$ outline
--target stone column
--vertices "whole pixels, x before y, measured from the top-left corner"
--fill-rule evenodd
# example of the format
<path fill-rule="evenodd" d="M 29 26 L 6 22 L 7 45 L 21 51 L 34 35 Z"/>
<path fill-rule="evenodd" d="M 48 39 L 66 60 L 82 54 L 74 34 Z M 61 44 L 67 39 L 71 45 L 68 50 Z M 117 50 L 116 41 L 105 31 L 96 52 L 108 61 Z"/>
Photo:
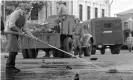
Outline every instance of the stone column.
<path fill-rule="evenodd" d="M 87 20 L 87 8 L 85 0 L 84 0 L 83 7 L 83 21 Z"/>
<path fill-rule="evenodd" d="M 91 9 L 91 19 L 94 18 L 95 14 L 95 10 L 93 9 L 95 9 L 94 4 L 95 3 L 91 2 L 91 7 L 90 5 Z"/>
<path fill-rule="evenodd" d="M 78 16 L 79 12 L 79 5 L 78 0 L 73 0 L 73 15 L 76 15 L 74 16 L 79 17 L 79 14 Z"/>

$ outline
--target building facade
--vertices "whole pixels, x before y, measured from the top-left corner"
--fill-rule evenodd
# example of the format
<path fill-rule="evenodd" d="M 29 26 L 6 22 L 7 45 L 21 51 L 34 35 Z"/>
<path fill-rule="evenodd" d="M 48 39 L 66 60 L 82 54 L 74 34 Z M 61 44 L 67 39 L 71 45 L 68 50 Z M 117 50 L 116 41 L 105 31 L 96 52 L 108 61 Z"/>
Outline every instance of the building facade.
<path fill-rule="evenodd" d="M 79 19 L 83 21 L 86 20 L 94 18 L 106 17 L 104 16 L 108 17 L 109 15 L 109 11 L 108 4 L 109 4 L 108 0 L 76 0 L 76 1 L 76 4 L 74 1 L 75 1 L 75 0 L 73 0 L 74 4 L 73 7 L 73 15 L 77 16 Z"/>
<path fill-rule="evenodd" d="M 110 12 L 109 9 L 109 0 L 56 0 L 54 1 L 47 1 L 47 3 L 48 5 L 43 7 L 42 9 L 38 14 L 38 20 L 41 21 L 45 21 L 46 18 L 51 15 L 57 15 L 58 8 L 58 4 L 56 4 L 60 1 L 62 1 L 66 2 L 67 5 L 66 5 L 68 9 L 68 14 L 73 15 L 74 15 L 82 21 L 83 21 L 94 18 L 107 17 L 109 17 Z"/>
<path fill-rule="evenodd" d="M 133 9 L 129 9 L 129 10 L 124 11 L 116 14 L 116 16 L 121 18 L 122 20 L 122 22 L 124 30 L 130 29 L 128 30 L 133 31 Z"/>

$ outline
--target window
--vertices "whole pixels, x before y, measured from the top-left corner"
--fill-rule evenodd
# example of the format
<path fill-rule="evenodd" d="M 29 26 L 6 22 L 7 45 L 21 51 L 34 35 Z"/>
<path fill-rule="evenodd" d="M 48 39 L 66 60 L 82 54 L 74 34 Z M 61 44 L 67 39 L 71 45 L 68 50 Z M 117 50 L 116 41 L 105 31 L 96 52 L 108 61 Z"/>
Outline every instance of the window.
<path fill-rule="evenodd" d="M 106 10 L 102 9 L 102 17 L 106 16 L 105 15 L 105 11 Z"/>
<path fill-rule="evenodd" d="M 128 22 L 124 22 L 124 29 L 128 29 Z"/>
<path fill-rule="evenodd" d="M 105 23 L 104 26 L 104 28 L 109 29 L 107 28 L 111 28 L 112 24 L 110 23 Z"/>
<path fill-rule="evenodd" d="M 38 4 L 34 4 L 34 7 L 31 11 L 31 20 L 38 20 Z"/>
<path fill-rule="evenodd" d="M 80 3 L 79 8 L 79 17 L 82 22 L 82 9 L 83 11 L 82 7 L 83 7 Z"/>
<path fill-rule="evenodd" d="M 90 28 L 90 24 L 88 24 L 88 30 Z"/>
<path fill-rule="evenodd" d="M 95 18 L 98 18 L 98 8 L 95 8 Z"/>
<path fill-rule="evenodd" d="M 87 6 L 87 19 L 90 19 L 90 6 Z"/>
<path fill-rule="evenodd" d="M 84 25 L 84 29 L 88 29 L 88 26 Z"/>
<path fill-rule="evenodd" d="M 36 11 L 32 10 L 31 13 L 31 20 L 38 20 L 38 11 Z"/>

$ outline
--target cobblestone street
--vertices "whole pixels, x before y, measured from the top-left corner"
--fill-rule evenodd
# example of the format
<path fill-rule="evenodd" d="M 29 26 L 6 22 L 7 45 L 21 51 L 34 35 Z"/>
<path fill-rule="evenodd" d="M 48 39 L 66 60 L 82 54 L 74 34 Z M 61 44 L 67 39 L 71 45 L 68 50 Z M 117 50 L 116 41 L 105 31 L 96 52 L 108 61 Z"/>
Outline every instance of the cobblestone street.
<path fill-rule="evenodd" d="M 88 63 L 75 58 L 64 58 L 66 59 L 53 58 L 47 59 L 49 58 L 43 58 L 41 57 L 45 54 L 42 52 L 40 52 L 38 58 L 36 59 L 23 59 L 21 53 L 17 56 L 16 67 L 17 67 L 22 70 L 21 71 L 20 73 L 5 73 L 5 67 L 6 57 L 5 59 L 3 54 L 2 57 L 2 70 L 1 72 L 2 76 L 2 80 L 74 80 L 76 74 L 80 74 L 79 75 L 80 80 L 118 80 L 132 80 L 133 76 L 133 65 L 131 60 L 133 59 L 133 55 L 132 54 L 127 52 L 127 51 L 122 51 L 121 54 L 117 55 L 110 55 L 110 53 L 108 52 L 104 55 L 100 55 L 99 51 L 98 53 L 97 51 L 97 55 L 91 56 L 92 59 L 92 57 L 96 57 L 99 59 L 95 61 L 90 60 L 90 58 L 88 58 L 84 57 L 84 59 L 88 61 Z M 107 73 L 111 68 L 115 68 L 120 71 L 118 72 L 120 73 Z M 45 62 L 44 64 L 42 61 L 43 59 Z M 54 66 L 53 65 L 57 67 L 51 67 L 49 66 Z M 66 68 L 67 66 L 71 68 Z M 41 67 L 44 66 L 46 67 Z M 124 53 L 126 52 L 126 54 Z M 124 57 L 124 61 L 123 59 Z M 47 64 L 47 68 L 46 66 Z M 97 67 L 98 66 L 100 67 Z"/>

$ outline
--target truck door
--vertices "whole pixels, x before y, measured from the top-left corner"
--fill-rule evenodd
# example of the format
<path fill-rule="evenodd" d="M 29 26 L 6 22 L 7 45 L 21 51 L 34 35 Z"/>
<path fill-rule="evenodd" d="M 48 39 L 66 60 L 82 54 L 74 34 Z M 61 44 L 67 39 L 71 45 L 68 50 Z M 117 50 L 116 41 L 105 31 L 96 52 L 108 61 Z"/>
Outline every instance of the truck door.
<path fill-rule="evenodd" d="M 102 45 L 103 43 L 103 39 L 102 41 L 103 33 L 102 35 L 103 29 L 103 22 L 99 20 L 95 20 L 94 23 L 92 20 L 92 24 L 93 28 L 92 26 L 93 29 L 92 29 L 94 33 L 93 33 L 95 36 L 95 40 L 97 45 Z"/>
<path fill-rule="evenodd" d="M 113 20 L 107 20 L 103 21 L 104 23 L 103 22 L 103 27 L 102 34 L 103 44 L 109 45 L 113 44 L 111 45 L 115 44 L 119 44 L 122 40 L 122 28 L 121 21 L 119 20 L 115 20 L 111 19 Z"/>
<path fill-rule="evenodd" d="M 97 19 L 99 20 L 94 20 L 94 22 L 92 23 L 94 30 L 93 28 L 94 31 L 93 32 L 95 33 L 96 43 L 98 45 L 110 45 L 117 44 L 121 44 L 123 39 L 122 31 L 122 27 L 121 20 L 119 19 Z"/>

